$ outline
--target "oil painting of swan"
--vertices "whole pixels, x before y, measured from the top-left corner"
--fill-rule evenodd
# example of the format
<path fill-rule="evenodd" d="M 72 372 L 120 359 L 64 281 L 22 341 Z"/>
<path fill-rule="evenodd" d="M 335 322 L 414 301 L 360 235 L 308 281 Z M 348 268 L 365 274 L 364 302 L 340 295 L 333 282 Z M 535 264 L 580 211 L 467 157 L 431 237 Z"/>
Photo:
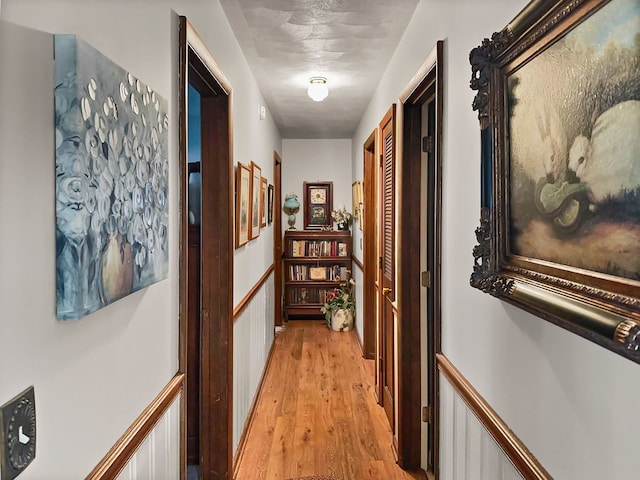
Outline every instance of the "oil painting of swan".
<path fill-rule="evenodd" d="M 531 259 L 549 262 L 600 275 L 620 277 L 640 283 L 640 3 L 636 0 L 612 0 L 526 63 L 508 75 L 509 187 L 509 253 Z"/>

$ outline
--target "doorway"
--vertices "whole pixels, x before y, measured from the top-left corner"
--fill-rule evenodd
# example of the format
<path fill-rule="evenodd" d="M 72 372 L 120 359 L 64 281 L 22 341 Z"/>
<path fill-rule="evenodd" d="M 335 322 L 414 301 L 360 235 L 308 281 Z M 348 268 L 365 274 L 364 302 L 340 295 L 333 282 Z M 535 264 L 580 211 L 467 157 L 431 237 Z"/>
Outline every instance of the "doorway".
<path fill-rule="evenodd" d="M 232 339 L 233 237 L 233 172 L 231 152 L 231 86 L 186 18 L 180 16 L 179 39 L 179 67 L 180 225 L 179 296 L 180 301 L 179 368 L 186 378 L 181 407 L 181 465 L 180 478 L 184 480 L 189 464 L 200 479 L 231 478 L 232 472 Z M 189 115 L 189 107 L 199 111 L 199 115 Z M 190 159 L 189 140 L 193 154 Z"/>
<path fill-rule="evenodd" d="M 399 312 L 401 323 L 398 329 L 398 453 L 400 466 L 411 471 L 420 468 L 437 476 L 438 465 L 439 413 L 438 381 L 436 355 L 441 349 L 441 281 L 442 147 L 443 83 L 442 74 L 443 42 L 439 41 L 414 78 L 414 82 L 407 86 L 400 97 L 402 104 L 402 145 L 400 185 L 403 205 L 420 205 L 420 208 L 400 209 L 398 254 Z"/>

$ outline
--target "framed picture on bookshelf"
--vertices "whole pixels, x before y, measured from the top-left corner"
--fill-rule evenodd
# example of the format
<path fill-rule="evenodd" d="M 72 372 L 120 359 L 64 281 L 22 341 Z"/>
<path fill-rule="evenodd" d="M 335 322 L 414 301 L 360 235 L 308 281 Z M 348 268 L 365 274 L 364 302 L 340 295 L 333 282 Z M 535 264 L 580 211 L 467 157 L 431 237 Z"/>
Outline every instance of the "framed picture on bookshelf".
<path fill-rule="evenodd" d="M 260 228 L 261 224 L 260 219 L 260 204 L 262 196 L 261 193 L 261 168 L 255 163 L 251 161 L 251 210 L 250 208 L 251 215 L 251 219 L 249 231 L 249 240 L 254 239 L 258 237 L 260 233 Z"/>
<path fill-rule="evenodd" d="M 332 182 L 304 182 L 304 229 L 320 229 L 323 227 L 331 226 L 333 222 L 331 217 L 332 205 Z"/>
<path fill-rule="evenodd" d="M 309 276 L 310 280 L 319 280 L 323 281 L 327 280 L 327 271 L 326 267 L 310 267 L 309 270 Z"/>
<path fill-rule="evenodd" d="M 239 162 L 236 171 L 236 224 L 235 228 L 236 238 L 236 248 L 237 248 L 247 243 L 249 239 L 250 200 L 251 174 L 249 167 Z"/>
<path fill-rule="evenodd" d="M 268 192 L 268 184 L 266 178 L 262 177 L 261 180 L 261 194 L 260 213 L 261 211 L 260 220 L 260 226 L 264 228 L 267 224 L 267 208 L 268 200 L 267 196 Z"/>

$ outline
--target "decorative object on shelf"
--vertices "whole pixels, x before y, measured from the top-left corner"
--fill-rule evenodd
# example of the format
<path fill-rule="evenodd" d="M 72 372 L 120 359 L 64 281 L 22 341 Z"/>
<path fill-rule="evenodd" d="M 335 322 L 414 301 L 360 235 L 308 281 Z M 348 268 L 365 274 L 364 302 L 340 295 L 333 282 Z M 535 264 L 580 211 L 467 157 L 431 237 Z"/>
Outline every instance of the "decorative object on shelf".
<path fill-rule="evenodd" d="M 285 198 L 283 206 L 283 210 L 288 216 L 289 230 L 295 230 L 295 224 L 296 218 L 295 214 L 299 211 L 300 206 L 297 195 L 294 193 L 289 193 Z"/>
<path fill-rule="evenodd" d="M 251 172 L 248 166 L 238 162 L 236 173 L 236 220 L 235 224 L 236 234 L 236 249 L 246 244 L 249 240 L 250 199 L 251 179 Z"/>
<path fill-rule="evenodd" d="M 304 229 L 320 229 L 324 226 L 331 226 L 332 222 L 330 217 L 330 213 L 332 209 L 332 192 L 333 182 L 304 182 Z"/>
<path fill-rule="evenodd" d="M 325 315 L 329 328 L 336 331 L 346 331 L 351 330 L 353 323 L 353 319 L 355 315 L 355 294 L 354 290 L 355 282 L 351 277 L 349 280 L 340 281 L 339 286 L 329 293 L 326 301 L 321 310 Z"/>
<path fill-rule="evenodd" d="M 471 88 L 477 91 L 472 108 L 478 111 L 481 133 L 481 225 L 476 231 L 478 243 L 473 252 L 474 262 L 471 285 L 580 335 L 640 364 L 640 220 L 638 209 L 640 194 L 640 136 L 636 133 L 640 118 L 640 103 L 638 99 L 637 29 L 628 29 L 629 22 L 640 22 L 637 0 L 537 0 L 530 3 L 510 24 L 470 52 Z"/>
<path fill-rule="evenodd" d="M 353 218 L 350 212 L 346 211 L 346 206 L 338 209 L 331 212 L 332 219 L 336 222 L 338 230 L 348 230 L 352 222 Z"/>
<path fill-rule="evenodd" d="M 251 162 L 251 195 L 250 193 L 251 202 L 250 215 L 251 221 L 249 225 L 249 239 L 251 240 L 257 238 L 260 234 L 261 216 L 260 205 L 262 196 L 261 189 L 261 169 L 255 162 Z"/>
<path fill-rule="evenodd" d="M 168 237 L 169 215 L 168 199 L 169 165 L 168 133 L 169 129 L 168 104 L 159 94 L 74 35 L 54 35 L 55 79 L 54 98 L 55 102 L 56 266 L 56 311 L 58 320 L 78 319 L 132 293 L 167 277 L 169 253 Z"/>

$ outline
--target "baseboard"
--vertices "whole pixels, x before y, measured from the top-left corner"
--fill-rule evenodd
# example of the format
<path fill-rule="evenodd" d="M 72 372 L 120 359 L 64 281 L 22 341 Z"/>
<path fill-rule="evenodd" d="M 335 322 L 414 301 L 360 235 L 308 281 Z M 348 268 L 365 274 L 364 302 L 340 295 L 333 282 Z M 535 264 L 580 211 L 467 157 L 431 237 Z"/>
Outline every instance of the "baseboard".
<path fill-rule="evenodd" d="M 183 389 L 184 381 L 184 373 L 175 375 L 151 403 L 145 409 L 114 445 L 105 456 L 84 480 L 111 480 L 116 478 L 145 440 L 156 424 L 165 413 Z"/>
<path fill-rule="evenodd" d="M 252 427 L 256 409 L 262 394 L 267 373 L 272 362 L 273 354 L 276 340 L 274 338 L 269 351 L 258 387 L 249 411 L 245 424 L 234 459 L 233 471 L 234 475 L 233 479 L 238 471 L 239 465 L 244 455 L 247 439 Z"/>

